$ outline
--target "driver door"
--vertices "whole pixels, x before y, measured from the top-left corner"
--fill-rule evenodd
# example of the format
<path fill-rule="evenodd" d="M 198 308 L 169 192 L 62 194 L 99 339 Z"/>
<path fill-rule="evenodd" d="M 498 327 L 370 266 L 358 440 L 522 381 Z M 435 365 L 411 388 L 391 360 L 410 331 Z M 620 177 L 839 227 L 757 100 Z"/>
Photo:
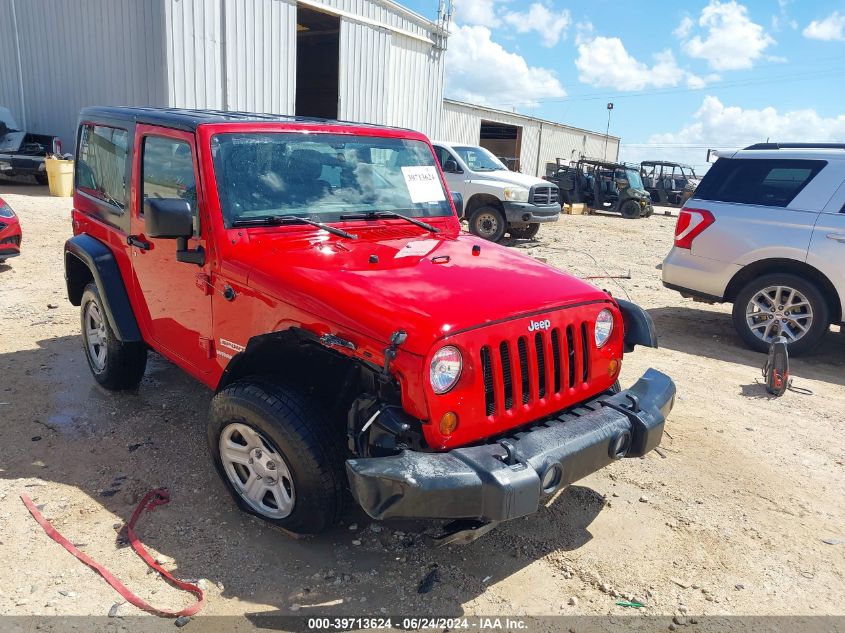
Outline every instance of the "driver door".
<path fill-rule="evenodd" d="M 133 173 L 130 249 L 133 268 L 135 304 L 140 307 L 137 316 L 146 340 L 158 351 L 170 359 L 179 361 L 195 374 L 203 374 L 213 369 L 214 351 L 211 341 L 211 298 L 208 260 L 203 266 L 176 261 L 177 240 L 148 237 L 145 233 L 144 201 L 150 197 L 183 199 L 191 203 L 194 215 L 194 238 L 188 241 L 188 248 L 206 247 L 208 229 L 207 222 L 201 222 L 203 204 L 193 135 L 186 132 L 138 124 L 136 131 L 136 157 Z"/>

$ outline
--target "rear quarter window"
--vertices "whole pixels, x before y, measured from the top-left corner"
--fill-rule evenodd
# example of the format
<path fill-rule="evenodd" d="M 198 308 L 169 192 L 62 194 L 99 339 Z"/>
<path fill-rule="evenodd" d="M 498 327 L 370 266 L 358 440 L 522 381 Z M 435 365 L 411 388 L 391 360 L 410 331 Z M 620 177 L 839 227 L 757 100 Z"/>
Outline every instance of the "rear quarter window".
<path fill-rule="evenodd" d="M 695 199 L 714 201 L 780 207 L 787 207 L 793 200 L 828 163 L 823 160 L 782 159 L 733 159 L 721 158 L 710 169 L 698 187 L 695 194 Z"/>
<path fill-rule="evenodd" d="M 125 182 L 128 146 L 128 133 L 125 129 L 87 124 L 83 126 L 80 133 L 79 147 L 76 165 L 76 188 L 84 193 L 121 210 L 125 209 L 127 199 Z"/>

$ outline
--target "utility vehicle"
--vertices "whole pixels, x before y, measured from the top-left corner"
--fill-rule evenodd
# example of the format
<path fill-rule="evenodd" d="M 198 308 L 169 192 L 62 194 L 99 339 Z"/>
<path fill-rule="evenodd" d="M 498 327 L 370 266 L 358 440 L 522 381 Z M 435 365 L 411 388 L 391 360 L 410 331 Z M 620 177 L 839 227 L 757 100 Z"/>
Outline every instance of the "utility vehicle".
<path fill-rule="evenodd" d="M 46 185 L 48 181 L 45 166 L 45 159 L 48 154 L 61 155 L 62 149 L 61 140 L 57 137 L 47 135 L 31 133 L 18 129 L 18 125 L 11 113 L 7 108 L 0 106 L 0 175 L 11 177 L 32 176 L 39 184 Z"/>
<path fill-rule="evenodd" d="M 241 508 L 294 533 L 317 533 L 338 521 L 350 496 L 373 518 L 416 517 L 450 520 L 438 542 L 470 541 L 502 521 L 531 514 L 555 491 L 623 457 L 640 457 L 658 445 L 676 390 L 669 377 L 651 368 L 631 388 L 620 392 L 618 381 L 623 353 L 636 345 L 657 346 L 653 324 L 645 311 L 541 262 L 463 232 L 429 140 L 410 130 L 248 113 L 99 107 L 82 110 L 79 126 L 72 236 L 64 250 L 69 301 L 81 307 L 82 345 L 93 376 L 100 385 L 113 390 L 138 388 L 150 348 L 213 389 L 207 436 L 211 459 Z"/>
<path fill-rule="evenodd" d="M 672 162 L 658 161 L 643 161 L 640 165 L 641 178 L 645 189 L 651 197 L 653 203 L 658 206 L 681 207 L 692 195 L 700 181 L 691 166 Z"/>

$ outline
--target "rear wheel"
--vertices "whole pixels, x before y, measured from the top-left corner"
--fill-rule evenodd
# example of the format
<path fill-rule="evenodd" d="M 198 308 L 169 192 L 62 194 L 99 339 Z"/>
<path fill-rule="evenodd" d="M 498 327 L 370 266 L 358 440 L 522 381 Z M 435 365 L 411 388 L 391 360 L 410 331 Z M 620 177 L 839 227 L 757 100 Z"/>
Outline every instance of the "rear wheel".
<path fill-rule="evenodd" d="M 540 223 L 532 223 L 519 227 L 515 227 L 511 226 L 508 230 L 511 236 L 515 239 L 531 239 L 536 236 L 540 229 Z"/>
<path fill-rule="evenodd" d="M 624 202 L 620 209 L 621 214 L 623 218 L 630 219 L 638 219 L 641 215 L 641 210 L 640 206 L 638 202 L 634 200 L 629 200 Z"/>
<path fill-rule="evenodd" d="M 117 338 L 108 321 L 106 311 L 96 285 L 90 282 L 83 292 L 81 303 L 81 324 L 83 343 L 89 367 L 96 381 L 105 388 L 111 390 L 135 389 L 143 377 L 146 368 L 147 354 L 146 346 L 141 343 L 123 343 Z"/>
<path fill-rule="evenodd" d="M 739 291 L 733 305 L 733 322 L 738 334 L 749 348 L 766 353 L 776 336 L 785 336 L 790 354 L 799 355 L 813 349 L 829 329 L 829 310 L 823 295 L 815 285 L 796 275 L 779 273 L 773 273 L 754 279 Z"/>
<path fill-rule="evenodd" d="M 474 210 L 471 214 L 469 220 L 469 231 L 474 234 L 482 238 L 490 241 L 497 242 L 504 236 L 507 226 L 503 213 L 494 206 L 483 206 Z"/>
<path fill-rule="evenodd" d="M 344 504 L 344 463 L 340 433 L 333 432 L 325 415 L 314 401 L 293 389 L 267 381 L 246 379 L 232 384 L 217 394 L 212 401 L 207 437 L 214 464 L 232 496 L 241 509 L 292 532 L 300 534 L 316 534 L 334 525 L 340 518 Z"/>

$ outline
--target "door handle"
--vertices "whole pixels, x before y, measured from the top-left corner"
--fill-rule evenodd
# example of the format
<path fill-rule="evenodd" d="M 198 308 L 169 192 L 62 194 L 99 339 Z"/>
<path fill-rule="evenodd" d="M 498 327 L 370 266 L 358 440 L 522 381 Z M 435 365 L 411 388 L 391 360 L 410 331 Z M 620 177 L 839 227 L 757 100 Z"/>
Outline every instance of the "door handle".
<path fill-rule="evenodd" d="M 136 247 L 142 250 L 148 250 L 152 247 L 149 242 L 138 237 L 139 236 L 129 235 L 127 238 L 128 245 Z"/>
<path fill-rule="evenodd" d="M 826 235 L 826 238 L 829 239 L 836 241 L 845 243 L 845 234 L 838 234 L 832 233 Z"/>

